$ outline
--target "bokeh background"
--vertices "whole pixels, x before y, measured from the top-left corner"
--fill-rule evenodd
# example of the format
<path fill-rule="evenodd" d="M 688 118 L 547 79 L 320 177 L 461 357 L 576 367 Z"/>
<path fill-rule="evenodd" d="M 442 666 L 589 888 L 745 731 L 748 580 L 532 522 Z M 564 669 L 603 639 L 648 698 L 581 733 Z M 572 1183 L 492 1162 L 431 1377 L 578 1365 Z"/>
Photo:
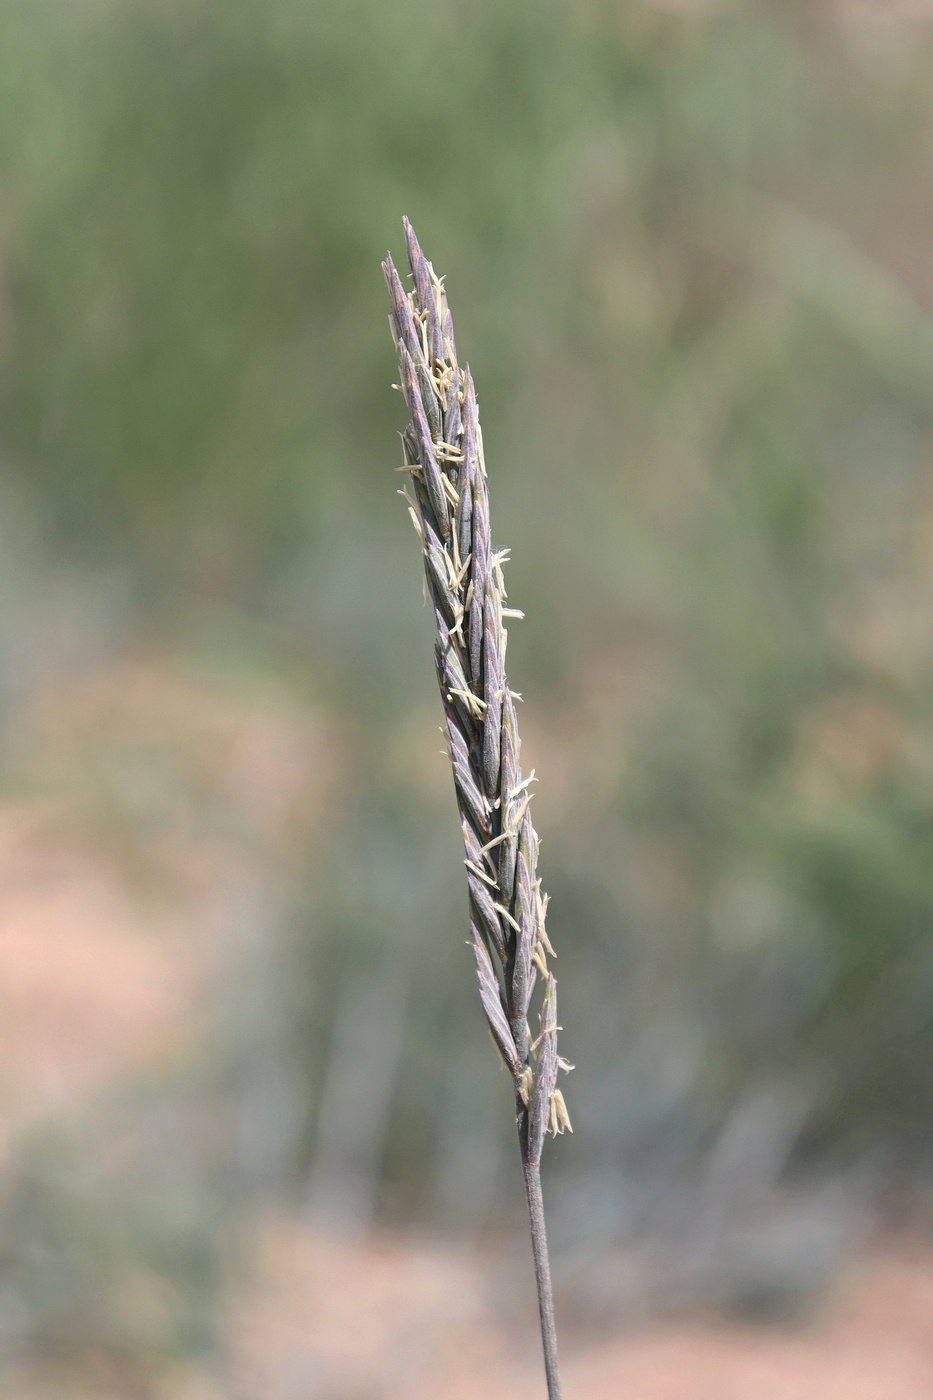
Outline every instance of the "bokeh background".
<path fill-rule="evenodd" d="M 446 285 L 480 397 L 498 545 L 512 548 L 510 659 L 550 893 L 575 1136 L 547 1148 L 546 1185 L 571 1397 L 712 1395 L 920 1397 L 933 1385 L 929 1200 L 933 1169 L 933 12 L 921 2 L 574 0 L 2 0 L 0 35 L 0 1392 L 9 1400 L 363 1400 L 542 1393 L 509 1091 L 481 1023 L 465 943 L 465 889 L 415 542 L 396 491 L 402 421 L 379 262 L 408 213 Z"/>

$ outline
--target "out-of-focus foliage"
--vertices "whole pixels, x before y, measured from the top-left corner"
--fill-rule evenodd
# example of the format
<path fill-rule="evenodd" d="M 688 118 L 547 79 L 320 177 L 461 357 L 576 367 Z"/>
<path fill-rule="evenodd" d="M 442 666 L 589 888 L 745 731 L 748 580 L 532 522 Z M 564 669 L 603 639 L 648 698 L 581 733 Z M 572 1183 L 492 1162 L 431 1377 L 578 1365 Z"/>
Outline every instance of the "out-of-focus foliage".
<path fill-rule="evenodd" d="M 245 1103 L 229 1194 L 291 1189 L 318 1211 L 360 1224 L 380 1209 L 474 1228 L 493 1219 L 512 1168 L 507 1099 L 472 1001 L 452 793 L 436 745 L 429 620 L 420 616 L 417 549 L 394 493 L 400 423 L 379 261 L 407 212 L 448 285 L 461 353 L 472 361 L 481 401 L 497 542 L 513 546 L 511 675 L 529 701 L 522 716 L 562 972 L 564 1044 L 580 1065 L 567 1090 L 579 1134 L 552 1152 L 558 1240 L 579 1245 L 659 1231 L 698 1269 L 726 1269 L 725 1292 L 772 1292 L 810 1282 L 816 1243 L 773 1259 L 745 1226 L 778 1180 L 882 1161 L 892 1148 L 924 1168 L 933 1106 L 933 740 L 931 736 L 933 331 L 928 162 L 933 136 L 933 39 L 924 23 L 779 2 L 681 10 L 641 3 L 203 0 L 180 4 L 7 0 L 0 18 L 0 446 L 10 511 L 31 523 L 28 597 L 11 569 L 3 625 L 25 663 L 3 687 L 13 705 L 50 666 L 160 644 L 235 692 L 271 678 L 299 704 L 324 705 L 338 756 L 326 817 L 257 858 L 275 892 L 250 907 L 266 939 L 265 999 L 218 1037 L 217 1100 Z M 142 781 L 172 765 L 156 744 L 131 739 L 84 782 L 86 820 L 135 859 L 183 811 L 186 839 L 214 841 L 225 788 Z M 43 625 L 42 578 L 84 579 L 85 654 L 70 627 Z M 10 760 L 10 783 L 45 791 L 49 775 Z"/>

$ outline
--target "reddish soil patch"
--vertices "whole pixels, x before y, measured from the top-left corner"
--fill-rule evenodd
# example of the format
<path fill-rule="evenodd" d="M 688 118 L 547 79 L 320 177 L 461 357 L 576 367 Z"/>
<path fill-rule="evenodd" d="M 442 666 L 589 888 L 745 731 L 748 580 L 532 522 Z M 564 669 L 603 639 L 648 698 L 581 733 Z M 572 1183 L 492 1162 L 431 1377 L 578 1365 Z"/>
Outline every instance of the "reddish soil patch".
<path fill-rule="evenodd" d="M 253 1286 L 239 1297 L 228 1318 L 234 1393 L 250 1400 L 440 1400 L 542 1400 L 543 1382 L 532 1315 L 516 1311 L 508 1326 L 497 1314 L 496 1299 L 502 1296 L 493 1261 L 395 1237 L 357 1246 L 312 1236 L 295 1221 L 264 1226 L 256 1246 Z M 802 1331 L 732 1326 L 666 1326 L 597 1341 L 564 1336 L 565 1400 L 816 1400 L 926 1400 L 933 1392 L 933 1256 L 876 1256 L 845 1276 L 821 1318 Z"/>
<path fill-rule="evenodd" d="M 112 871 L 44 831 L 40 813 L 18 810 L 0 816 L 0 1111 L 3 1123 L 0 1153 L 8 1152 L 11 1136 L 31 1122 L 81 1109 L 100 1090 L 173 1054 L 184 1044 L 205 967 L 203 943 L 200 957 L 181 923 L 155 917 L 129 898 Z"/>

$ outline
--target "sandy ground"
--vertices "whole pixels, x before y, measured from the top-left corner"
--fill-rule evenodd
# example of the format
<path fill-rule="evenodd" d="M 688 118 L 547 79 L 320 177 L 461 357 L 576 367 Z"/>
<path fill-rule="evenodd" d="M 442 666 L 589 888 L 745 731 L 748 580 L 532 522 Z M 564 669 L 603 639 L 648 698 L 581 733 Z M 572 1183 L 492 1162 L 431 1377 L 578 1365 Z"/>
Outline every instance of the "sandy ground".
<path fill-rule="evenodd" d="M 303 1395 L 328 1400 L 469 1400 L 542 1400 L 543 1384 L 532 1315 L 517 1309 L 505 1325 L 493 1301 L 499 1296 L 489 1261 L 391 1236 L 357 1248 L 304 1235 L 292 1222 L 266 1226 L 257 1250 L 255 1284 L 236 1300 L 228 1320 L 231 1358 L 229 1394 L 265 1400 L 296 1400 Z M 920 1400 L 933 1394 L 933 1256 L 903 1246 L 873 1253 L 843 1275 L 816 1321 L 800 1329 L 699 1324 L 652 1327 L 613 1337 L 565 1336 L 563 1346 L 564 1400 L 829 1400 Z"/>

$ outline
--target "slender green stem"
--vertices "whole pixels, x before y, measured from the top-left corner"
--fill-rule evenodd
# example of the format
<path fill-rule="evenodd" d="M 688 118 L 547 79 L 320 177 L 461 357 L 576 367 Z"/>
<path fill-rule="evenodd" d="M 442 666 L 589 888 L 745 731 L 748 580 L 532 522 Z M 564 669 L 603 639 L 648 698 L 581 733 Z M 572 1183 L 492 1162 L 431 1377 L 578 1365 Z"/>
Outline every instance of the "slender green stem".
<path fill-rule="evenodd" d="M 540 1166 L 530 1163 L 523 1163 L 523 1174 L 530 1226 L 540 1322 L 549 1400 L 562 1400 L 558 1363 L 556 1330 L 540 1171 Z"/>

